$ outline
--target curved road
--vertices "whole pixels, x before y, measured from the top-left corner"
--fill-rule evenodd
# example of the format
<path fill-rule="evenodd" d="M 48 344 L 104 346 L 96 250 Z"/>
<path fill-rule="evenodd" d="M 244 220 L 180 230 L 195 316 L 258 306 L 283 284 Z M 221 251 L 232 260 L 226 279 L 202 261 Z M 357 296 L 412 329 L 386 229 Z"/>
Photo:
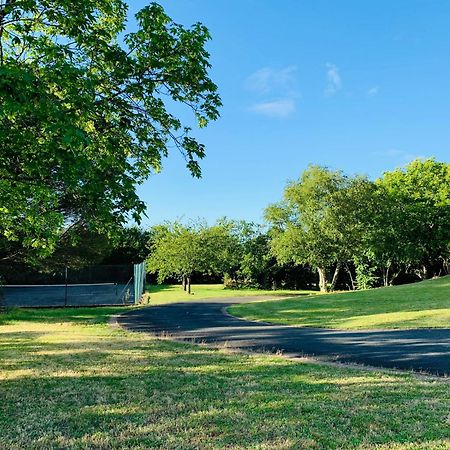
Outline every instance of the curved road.
<path fill-rule="evenodd" d="M 297 328 L 242 320 L 228 315 L 225 310 L 229 306 L 236 303 L 255 301 L 256 297 L 243 297 L 241 298 L 224 298 L 185 303 L 180 303 L 137 309 L 120 315 L 117 320 L 120 325 L 129 330 L 147 332 L 159 335 L 169 335 L 178 340 L 226 346 L 230 348 L 252 351 L 281 352 L 288 356 L 296 357 L 310 355 L 322 360 L 356 363 L 379 367 L 392 368 L 425 372 L 441 376 L 450 374 L 450 329 L 432 329 L 353 331 L 318 328 Z"/>

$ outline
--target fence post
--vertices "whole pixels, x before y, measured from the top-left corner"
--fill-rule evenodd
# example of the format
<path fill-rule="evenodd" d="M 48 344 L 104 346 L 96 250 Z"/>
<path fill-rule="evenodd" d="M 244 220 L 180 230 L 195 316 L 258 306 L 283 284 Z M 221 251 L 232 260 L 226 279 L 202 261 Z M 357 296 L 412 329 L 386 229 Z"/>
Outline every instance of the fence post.
<path fill-rule="evenodd" d="M 134 303 L 137 304 L 142 295 L 144 290 L 145 270 L 145 262 L 143 262 L 138 264 L 134 264 Z"/>
<path fill-rule="evenodd" d="M 64 306 L 67 307 L 68 299 L 68 269 L 66 265 L 65 270 L 65 293 Z"/>

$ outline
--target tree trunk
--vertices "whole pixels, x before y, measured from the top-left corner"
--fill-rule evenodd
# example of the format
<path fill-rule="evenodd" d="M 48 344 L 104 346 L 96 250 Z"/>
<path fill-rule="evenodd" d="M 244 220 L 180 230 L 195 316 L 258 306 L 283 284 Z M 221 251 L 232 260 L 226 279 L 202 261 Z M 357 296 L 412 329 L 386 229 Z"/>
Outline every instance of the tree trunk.
<path fill-rule="evenodd" d="M 426 265 L 422 265 L 422 275 L 423 279 L 427 279 L 431 278 L 431 275 L 429 270 L 427 266 Z"/>
<path fill-rule="evenodd" d="M 187 277 L 187 288 L 188 294 L 191 294 L 191 281 L 190 277 Z"/>
<path fill-rule="evenodd" d="M 385 287 L 390 286 L 392 286 L 395 279 L 399 276 L 403 269 L 399 268 L 395 273 L 394 271 L 391 275 L 391 270 L 393 267 L 391 263 L 390 265 L 384 268 L 383 273 L 383 284 Z"/>
<path fill-rule="evenodd" d="M 184 276 L 182 276 L 182 287 L 185 292 L 186 290 L 186 277 Z"/>
<path fill-rule="evenodd" d="M 326 292 L 328 291 L 326 275 L 326 270 L 322 268 L 317 268 L 317 269 L 319 276 L 319 286 L 320 292 Z"/>
<path fill-rule="evenodd" d="M 401 269 L 398 269 L 397 272 L 394 273 L 390 278 L 389 282 L 389 286 L 392 286 L 395 279 L 400 275 L 401 271 Z"/>
<path fill-rule="evenodd" d="M 351 283 L 351 290 L 355 290 L 356 288 L 356 284 L 351 270 L 347 263 L 345 265 L 346 272 L 348 273 Z"/>
<path fill-rule="evenodd" d="M 341 266 L 341 264 L 342 263 L 338 262 L 335 269 L 331 283 L 330 287 L 330 291 L 334 291 L 337 283 L 340 270 Z"/>
<path fill-rule="evenodd" d="M 385 268 L 383 272 L 383 283 L 385 287 L 388 286 L 389 286 L 389 276 L 390 266 L 389 266 Z"/>

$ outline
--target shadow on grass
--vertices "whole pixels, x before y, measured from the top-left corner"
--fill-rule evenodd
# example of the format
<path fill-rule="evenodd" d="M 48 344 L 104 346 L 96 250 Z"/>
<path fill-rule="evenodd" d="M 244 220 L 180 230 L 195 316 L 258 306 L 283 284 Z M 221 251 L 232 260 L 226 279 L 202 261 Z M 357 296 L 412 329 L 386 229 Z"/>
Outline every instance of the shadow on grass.
<path fill-rule="evenodd" d="M 62 323 L 72 322 L 76 324 L 87 325 L 99 324 L 108 322 L 111 315 L 121 313 L 134 307 L 121 306 L 113 307 L 106 306 L 104 307 L 48 308 L 31 309 L 21 308 L 7 308 L 5 312 L 0 313 L 0 325 L 7 325 L 16 322 Z"/>
<path fill-rule="evenodd" d="M 447 447 L 450 428 L 447 415 L 450 405 L 450 384 L 438 381 L 417 380 L 412 377 L 363 372 L 291 362 L 280 358 L 229 354 L 186 344 L 154 339 L 135 333 L 131 334 L 102 327 L 83 327 L 106 322 L 111 314 L 122 312 L 122 307 L 33 310 L 14 310 L 3 317 L 12 325 L 3 327 L 0 336 L 0 448 L 103 448 L 158 448 L 173 449 L 230 448 L 243 449 L 334 448 L 359 449 L 385 445 L 397 448 L 435 449 Z M 66 323 L 84 326 L 67 328 Z"/>
<path fill-rule="evenodd" d="M 366 448 L 377 445 L 414 444 L 418 449 L 437 448 L 448 436 L 449 386 L 444 383 L 419 381 L 407 376 L 371 374 L 290 362 L 281 359 L 232 355 L 171 342 L 154 340 L 133 335 L 126 339 L 113 334 L 107 339 L 88 339 L 81 342 L 40 342 L 45 334 L 29 333 L 21 337 L 13 333 L 3 337 L 6 348 L 20 340 L 20 353 L 12 348 L 4 353 L 0 361 L 6 376 L 1 383 L 0 424 L 0 448 L 41 448 L 203 448 Z M 31 373 L 20 373 L 25 368 L 32 369 Z"/>

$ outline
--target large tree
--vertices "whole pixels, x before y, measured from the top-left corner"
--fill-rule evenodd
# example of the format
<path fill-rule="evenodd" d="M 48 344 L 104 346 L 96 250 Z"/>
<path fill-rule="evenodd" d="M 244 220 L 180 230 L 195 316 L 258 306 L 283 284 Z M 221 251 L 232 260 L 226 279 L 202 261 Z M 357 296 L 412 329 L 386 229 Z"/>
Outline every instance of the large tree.
<path fill-rule="evenodd" d="M 208 77 L 209 57 L 204 45 L 211 36 L 200 22 L 187 29 L 171 20 L 160 5 L 153 3 L 136 13 L 137 31 L 123 35 L 126 25 L 127 5 L 121 0 L 0 0 L 0 197 L 0 232 L 4 240 L 15 243 L 15 247 L 32 248 L 47 253 L 51 252 L 64 230 L 81 224 L 93 232 L 110 233 L 133 217 L 137 222 L 146 208 L 136 193 L 136 186 L 160 169 L 162 157 L 167 156 L 169 147 L 176 147 L 183 155 L 192 174 L 200 177 L 199 159 L 204 157 L 204 146 L 192 137 L 189 123 L 185 124 L 173 113 L 176 102 L 190 109 L 200 127 L 217 118 L 220 101 L 216 86 Z M 12 257 L 6 249 L 2 257 Z"/>
<path fill-rule="evenodd" d="M 423 160 L 417 159 L 409 164 L 404 168 L 385 173 L 377 182 L 385 197 L 389 210 L 385 212 L 386 217 L 379 225 L 375 231 L 373 245 L 375 256 L 379 256 L 381 250 L 385 249 L 387 271 L 392 266 L 391 262 L 397 262 L 397 269 L 413 272 L 422 279 L 438 274 L 442 268 L 447 266 L 450 255 L 450 164 L 436 161 L 432 159 Z M 392 276 L 385 276 L 385 283 L 392 282 Z"/>
<path fill-rule="evenodd" d="M 265 214 L 271 226 L 271 250 L 281 264 L 292 263 L 299 265 L 306 264 L 316 269 L 319 276 L 319 287 L 321 291 L 333 290 L 336 286 L 341 269 L 345 267 L 350 274 L 348 263 L 354 261 L 357 256 L 361 254 L 365 232 L 365 223 L 360 217 L 370 215 L 373 203 L 372 195 L 376 188 L 373 183 L 363 177 L 348 177 L 340 171 L 333 171 L 323 167 L 313 165 L 303 172 L 299 180 L 290 182 L 285 189 L 282 201 L 267 208 Z"/>
<path fill-rule="evenodd" d="M 332 208 L 332 196 L 347 185 L 349 180 L 339 171 L 333 171 L 317 166 L 310 166 L 301 176 L 299 180 L 290 182 L 285 189 L 282 201 L 276 204 L 271 205 L 265 210 L 265 215 L 272 227 L 272 251 L 281 263 L 307 264 L 317 269 L 319 277 L 319 285 L 321 292 L 334 288 L 342 261 L 346 250 L 339 240 L 339 231 L 332 224 L 329 219 Z M 333 274 L 329 273 L 333 268 Z"/>

